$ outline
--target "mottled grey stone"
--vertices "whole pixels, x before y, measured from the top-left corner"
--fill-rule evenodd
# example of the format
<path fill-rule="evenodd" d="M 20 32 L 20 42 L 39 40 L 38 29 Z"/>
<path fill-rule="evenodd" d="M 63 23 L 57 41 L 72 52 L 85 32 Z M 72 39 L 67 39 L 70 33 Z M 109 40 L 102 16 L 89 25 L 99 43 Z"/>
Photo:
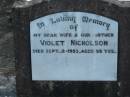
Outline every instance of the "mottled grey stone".
<path fill-rule="evenodd" d="M 16 89 L 15 72 L 15 62 L 14 47 L 13 30 L 11 20 L 12 9 L 12 5 L 14 1 L 15 0 L 1 0 L 0 3 L 0 97 L 15 97 L 16 95 Z"/>
<path fill-rule="evenodd" d="M 12 75 L 0 74 L 0 96 L 3 97 L 7 96 L 8 97 L 16 97 L 16 89 L 15 76 Z"/>
<path fill-rule="evenodd" d="M 123 0 L 125 1 L 121 0 L 123 1 L 117 0 L 104 0 L 102 1 L 106 1 L 110 3 L 110 4 L 114 4 L 119 6 L 120 7 L 130 7 L 130 1 L 127 1 Z"/>

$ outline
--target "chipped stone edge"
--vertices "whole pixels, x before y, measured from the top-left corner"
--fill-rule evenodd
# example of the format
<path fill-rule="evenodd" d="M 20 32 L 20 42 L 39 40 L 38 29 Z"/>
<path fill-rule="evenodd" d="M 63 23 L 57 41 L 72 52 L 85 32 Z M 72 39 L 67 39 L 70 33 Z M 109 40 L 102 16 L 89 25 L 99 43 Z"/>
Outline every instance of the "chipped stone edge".
<path fill-rule="evenodd" d="M 43 1 L 48 1 L 48 2 L 51 0 L 22 0 L 20 1 L 15 1 L 14 5 L 13 3 L 13 8 L 24 8 L 29 7 L 36 4 L 41 3 Z M 130 7 L 130 1 L 126 1 L 112 0 L 100 0 L 103 1 L 108 2 L 110 4 L 114 4 L 120 7 Z"/>
<path fill-rule="evenodd" d="M 23 0 L 19 1 L 15 1 L 12 7 L 15 8 L 26 8 L 31 6 L 42 2 L 43 1 L 50 1 L 48 0 Z"/>
<path fill-rule="evenodd" d="M 123 1 L 117 0 L 101 0 L 107 2 L 110 4 L 114 4 L 120 7 L 130 7 L 130 1 L 127 1 L 123 0 L 125 1 L 121 0 Z"/>

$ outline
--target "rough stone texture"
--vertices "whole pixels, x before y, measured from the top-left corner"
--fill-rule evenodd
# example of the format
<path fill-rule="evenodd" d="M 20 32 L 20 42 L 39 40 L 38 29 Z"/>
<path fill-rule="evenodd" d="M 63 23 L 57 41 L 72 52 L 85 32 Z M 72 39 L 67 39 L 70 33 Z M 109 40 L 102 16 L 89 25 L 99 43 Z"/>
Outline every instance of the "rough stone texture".
<path fill-rule="evenodd" d="M 15 74 L 15 68 L 14 70 L 15 65 L 14 50 L 14 44 L 13 33 L 11 21 L 10 15 L 11 17 L 11 11 L 12 5 L 14 1 L 15 0 L 1 0 L 0 3 L 0 97 L 15 97 L 16 93 Z"/>
<path fill-rule="evenodd" d="M 120 7 L 130 7 L 130 1 L 125 1 L 121 0 L 123 1 L 117 0 L 102 0 L 105 1 L 109 2 L 109 4 L 114 4 L 119 6 Z"/>
<path fill-rule="evenodd" d="M 13 35 L 13 31 L 11 21 L 11 16 L 10 18 L 11 14 L 11 11 L 13 0 L 12 1 L 10 0 L 11 1 L 5 0 L 1 0 L 0 7 L 0 67 L 12 67 L 16 66 L 14 64 L 14 46 Z"/>
<path fill-rule="evenodd" d="M 34 5 L 35 4 L 41 3 L 43 1 L 52 1 L 50 0 L 28 0 L 30 1 L 26 0 L 18 0 L 18 1 L 14 3 L 14 6 L 18 8 L 23 8 Z M 125 1 L 121 0 L 123 1 L 117 0 L 103 0 L 101 1 L 105 1 L 109 3 L 109 5 L 114 4 L 120 7 L 126 7 L 124 8 L 129 7 L 130 7 L 130 1 L 127 1 L 123 0 Z M 29 2 L 26 2 L 27 1 Z"/>
<path fill-rule="evenodd" d="M 7 97 L 5 96 L 10 97 L 15 97 L 16 95 L 16 90 L 14 89 L 16 89 L 15 85 L 16 87 L 15 82 L 15 76 L 13 75 L 0 74 L 0 97 Z"/>

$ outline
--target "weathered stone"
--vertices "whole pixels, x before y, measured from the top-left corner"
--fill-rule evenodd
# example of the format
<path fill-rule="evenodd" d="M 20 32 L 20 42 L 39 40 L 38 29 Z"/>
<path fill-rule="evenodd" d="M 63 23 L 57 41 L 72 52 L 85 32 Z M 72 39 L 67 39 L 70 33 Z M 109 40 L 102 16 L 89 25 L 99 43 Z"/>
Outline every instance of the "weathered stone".
<path fill-rule="evenodd" d="M 17 74 L 17 91 L 18 97 L 71 97 L 121 97 L 125 97 L 130 96 L 130 89 L 129 85 L 130 79 L 129 75 L 130 73 L 129 69 L 130 69 L 129 63 L 130 63 L 129 57 L 130 55 L 129 51 L 130 47 L 129 45 L 130 41 L 129 36 L 130 29 L 129 27 L 130 23 L 129 19 L 130 17 L 129 8 L 122 8 L 112 3 L 103 1 L 101 0 L 48 0 L 44 0 L 40 3 L 36 4 L 30 4 L 26 3 L 25 6 L 17 5 L 16 3 L 16 8 L 14 8 L 14 27 L 16 28 L 15 33 L 16 54 L 17 54 L 16 68 Z M 31 21 L 43 16 L 54 13 L 58 12 L 62 12 L 63 11 L 76 11 L 89 12 L 104 16 L 115 20 L 119 22 L 119 39 L 118 70 L 118 81 L 116 82 L 94 82 L 88 81 L 84 82 L 80 81 L 75 82 L 69 81 L 32 81 L 31 74 L 31 67 L 30 46 L 30 28 L 29 26 Z M 120 87 L 119 88 L 118 83 L 121 83 Z"/>
<path fill-rule="evenodd" d="M 15 97 L 16 95 L 16 90 L 15 73 L 15 59 L 14 50 L 14 46 L 13 31 L 11 21 L 11 13 L 12 5 L 14 1 L 15 0 L 1 0 L 0 7 L 0 97 Z"/>

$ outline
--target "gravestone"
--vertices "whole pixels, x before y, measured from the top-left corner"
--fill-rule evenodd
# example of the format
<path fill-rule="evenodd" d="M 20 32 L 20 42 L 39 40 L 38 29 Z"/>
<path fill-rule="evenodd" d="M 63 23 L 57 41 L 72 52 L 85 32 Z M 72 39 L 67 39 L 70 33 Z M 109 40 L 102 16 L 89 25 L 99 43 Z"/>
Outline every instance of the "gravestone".
<path fill-rule="evenodd" d="M 15 33 L 16 55 L 17 89 L 17 93 L 18 97 L 130 97 L 130 89 L 129 84 L 130 78 L 128 75 L 130 74 L 129 69 L 130 68 L 129 63 L 130 63 L 129 58 L 130 55 L 129 50 L 129 34 L 130 30 L 129 26 L 130 22 L 128 18 L 130 17 L 129 12 L 129 8 L 124 8 L 108 2 L 100 0 L 41 0 L 35 1 L 19 1 L 15 2 L 14 7 L 14 23 Z"/>

